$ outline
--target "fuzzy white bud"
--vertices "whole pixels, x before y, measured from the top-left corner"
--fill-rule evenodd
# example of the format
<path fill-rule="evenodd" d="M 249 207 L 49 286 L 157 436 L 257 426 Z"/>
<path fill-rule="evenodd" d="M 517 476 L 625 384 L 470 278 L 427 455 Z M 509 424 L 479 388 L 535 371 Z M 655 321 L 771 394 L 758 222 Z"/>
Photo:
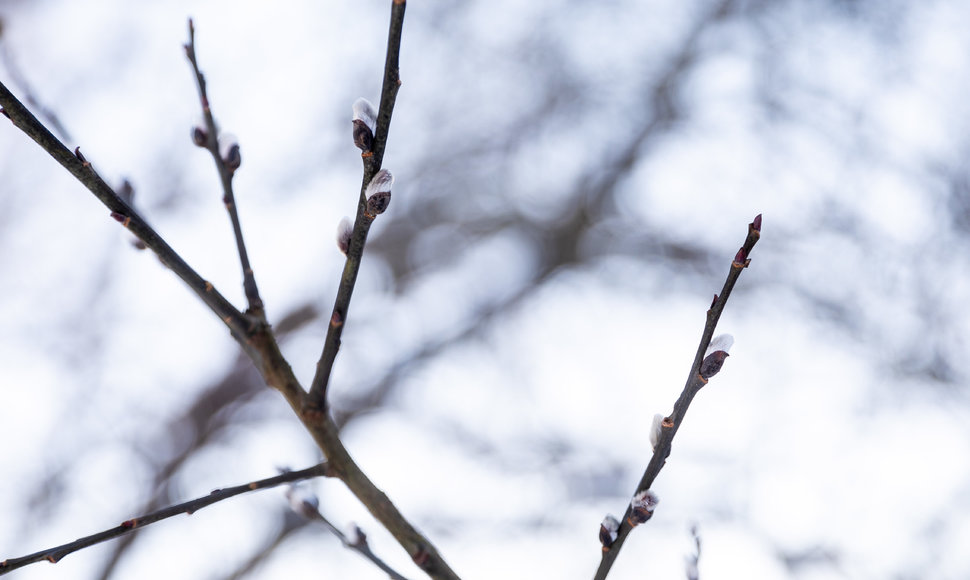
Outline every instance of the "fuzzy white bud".
<path fill-rule="evenodd" d="M 664 417 L 663 415 L 658 413 L 654 415 L 649 435 L 649 438 L 652 449 L 656 450 L 657 444 L 658 444 L 661 431 L 661 428 Z"/>
<path fill-rule="evenodd" d="M 375 216 L 384 212 L 387 208 L 389 204 L 391 196 L 391 190 L 394 182 L 394 178 L 390 171 L 382 169 L 372 178 L 365 190 L 365 195 L 367 206 L 367 213 L 371 216 Z"/>
<path fill-rule="evenodd" d="M 345 216 L 340 221 L 337 227 L 336 238 L 337 246 L 344 255 L 347 255 L 353 230 L 353 226 L 349 218 Z"/>
<path fill-rule="evenodd" d="M 607 551 L 617 538 L 619 527 L 619 522 L 613 515 L 608 514 L 602 521 L 600 529 L 599 536 L 604 551 Z"/>
<path fill-rule="evenodd" d="M 655 509 L 659 502 L 659 498 L 651 490 L 647 489 L 637 493 L 631 501 L 630 505 L 632 509 L 631 513 L 627 520 L 631 526 L 635 526 L 645 522 L 651 518 Z"/>
<path fill-rule="evenodd" d="M 715 352 L 720 351 L 728 352 L 733 345 L 734 339 L 731 334 L 722 334 L 714 337 L 711 341 L 705 353 L 705 357 Z"/>
<path fill-rule="evenodd" d="M 358 120 L 363 121 L 366 126 L 370 129 L 372 133 L 376 132 L 376 128 L 377 114 L 372 104 L 366 98 L 358 98 L 353 104 L 353 120 Z"/>
<path fill-rule="evenodd" d="M 304 486 L 292 484 L 287 487 L 286 495 L 291 509 L 298 514 L 308 519 L 314 519 L 319 517 L 319 498 Z"/>

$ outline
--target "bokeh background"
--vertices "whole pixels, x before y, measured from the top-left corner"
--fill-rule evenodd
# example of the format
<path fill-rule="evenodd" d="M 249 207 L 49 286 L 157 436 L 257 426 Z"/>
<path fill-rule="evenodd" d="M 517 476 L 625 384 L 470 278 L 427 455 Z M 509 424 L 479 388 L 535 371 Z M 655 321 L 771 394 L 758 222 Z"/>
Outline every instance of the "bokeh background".
<path fill-rule="evenodd" d="M 669 413 L 687 375 L 709 306 L 754 215 L 764 213 L 763 235 L 719 325 L 737 340 L 722 371 L 696 398 L 654 489 L 661 499 L 656 516 L 627 541 L 611 579 L 683 578 L 693 525 L 701 536 L 701 578 L 967 578 L 970 569 L 970 407 L 967 369 L 970 287 L 970 35 L 970 3 L 953 0 L 611 0 L 471 1 L 410 3 L 405 21 L 400 91 L 384 163 L 397 177 L 392 204 L 373 228 L 333 377 L 333 403 L 348 446 L 368 474 L 433 541 L 463 578 L 591 578 L 599 559 L 598 526 L 605 513 L 621 514 L 650 456 L 648 430 L 654 413 Z M 241 308 L 241 275 L 212 160 L 188 139 L 200 109 L 183 47 L 190 15 L 217 122 L 240 140 L 243 162 L 235 181 L 240 213 L 262 298 L 299 378 L 310 382 L 343 263 L 332 237 L 339 219 L 354 212 L 362 168 L 351 138 L 351 103 L 360 96 L 379 101 L 389 1 L 248 3 L 0 0 L 0 77 L 16 94 L 36 97 L 111 184 L 132 183 L 137 207 L 187 261 Z M 280 396 L 262 385 L 224 328 L 150 253 L 136 250 L 105 208 L 20 132 L 0 121 L 0 558 L 15 557 L 90 534 L 141 513 L 322 459 Z M 15 572 L 15 578 L 382 578 L 380 571 L 289 511 L 280 489 L 243 496 L 76 554 Z M 377 553 L 410 578 L 421 572 L 336 481 L 313 481 L 324 514 L 338 524 L 359 523 Z"/>

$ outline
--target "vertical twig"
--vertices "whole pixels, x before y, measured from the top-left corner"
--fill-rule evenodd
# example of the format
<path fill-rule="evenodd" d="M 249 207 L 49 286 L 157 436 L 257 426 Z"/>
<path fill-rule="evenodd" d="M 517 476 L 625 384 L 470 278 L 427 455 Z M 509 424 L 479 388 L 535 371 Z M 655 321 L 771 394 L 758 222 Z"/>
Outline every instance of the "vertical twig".
<path fill-rule="evenodd" d="M 340 346 L 340 340 L 360 266 L 365 242 L 374 217 L 366 212 L 366 201 L 364 193 L 369 183 L 381 168 L 393 110 L 400 84 L 399 61 L 401 40 L 406 4 L 405 0 L 393 0 L 381 97 L 372 149 L 362 155 L 364 170 L 356 218 L 345 263 L 324 345 L 310 389 L 309 403 L 320 411 L 327 408 L 327 390 L 335 359 Z"/>
<path fill-rule="evenodd" d="M 186 55 L 192 67 L 196 79 L 205 127 L 204 143 L 199 143 L 211 153 L 218 171 L 224 194 L 223 201 L 231 221 L 243 274 L 244 291 L 249 305 L 247 312 L 265 322 L 265 315 L 263 303 L 260 297 L 246 248 L 233 192 L 232 179 L 240 161 L 238 145 L 232 144 L 227 152 L 231 157 L 226 159 L 220 149 L 219 140 L 218 129 L 213 116 L 207 94 L 205 78 L 198 65 L 194 40 L 194 22 L 188 19 L 189 41 L 184 47 Z"/>

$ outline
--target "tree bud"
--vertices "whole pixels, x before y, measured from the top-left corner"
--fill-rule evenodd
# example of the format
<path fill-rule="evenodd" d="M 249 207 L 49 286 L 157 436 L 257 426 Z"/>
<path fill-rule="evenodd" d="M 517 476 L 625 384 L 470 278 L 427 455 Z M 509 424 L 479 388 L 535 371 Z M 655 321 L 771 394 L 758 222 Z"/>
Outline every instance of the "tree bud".
<path fill-rule="evenodd" d="M 376 114 L 373 106 L 367 99 L 359 98 L 353 105 L 353 138 L 355 145 L 365 153 L 371 152 L 373 143 L 374 135 L 376 131 Z"/>
<path fill-rule="evenodd" d="M 612 544 L 616 541 L 619 528 L 619 521 L 613 516 L 609 514 L 602 521 L 599 533 L 599 537 L 600 541 L 603 546 L 603 552 L 608 551 Z"/>
<path fill-rule="evenodd" d="M 336 237 L 337 245 L 341 252 L 345 255 L 347 255 L 353 230 L 353 226 L 348 217 L 343 217 L 338 224 Z"/>
<path fill-rule="evenodd" d="M 655 509 L 659 502 L 659 498 L 649 489 L 640 492 L 635 495 L 631 501 L 631 514 L 628 518 L 628 522 L 631 526 L 635 526 L 645 522 L 651 518 Z"/>
<path fill-rule="evenodd" d="M 705 381 L 715 375 L 720 371 L 723 364 L 734 341 L 733 336 L 729 334 L 723 334 L 713 338 L 705 353 L 705 357 L 702 362 L 700 370 L 700 375 Z"/>
<path fill-rule="evenodd" d="M 206 147 L 208 142 L 208 135 L 206 131 L 202 127 L 198 126 L 194 126 L 192 129 L 191 136 L 193 144 L 199 147 Z"/>
<path fill-rule="evenodd" d="M 383 213 L 388 207 L 391 197 L 391 189 L 394 182 L 394 177 L 388 170 L 382 169 L 373 177 L 365 190 L 366 206 L 366 213 L 372 217 Z"/>
<path fill-rule="evenodd" d="M 220 147 L 220 155 L 230 173 L 234 173 L 241 165 L 241 153 L 239 144 L 235 137 L 229 134 L 222 134 L 219 139 Z"/>

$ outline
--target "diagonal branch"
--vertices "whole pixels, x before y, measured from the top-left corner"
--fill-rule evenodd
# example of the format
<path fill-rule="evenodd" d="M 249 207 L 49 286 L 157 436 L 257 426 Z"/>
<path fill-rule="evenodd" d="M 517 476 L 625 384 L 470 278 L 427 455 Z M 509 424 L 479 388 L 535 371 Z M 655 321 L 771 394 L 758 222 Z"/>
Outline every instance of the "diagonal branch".
<path fill-rule="evenodd" d="M 321 410 L 327 408 L 326 393 L 336 356 L 340 346 L 340 340 L 360 266 L 365 242 L 374 217 L 366 212 L 365 190 L 381 167 L 394 106 L 400 85 L 399 68 L 400 45 L 406 4 L 405 0 L 393 0 L 381 97 L 373 143 L 371 150 L 362 154 L 364 171 L 356 218 L 347 253 L 347 258 L 339 286 L 325 342 L 310 389 L 310 403 Z"/>
<path fill-rule="evenodd" d="M 208 98 L 205 78 L 198 65 L 194 39 L 194 21 L 188 19 L 189 41 L 184 47 L 187 57 L 190 62 L 196 79 L 205 126 L 204 141 L 196 142 L 211 153 L 218 171 L 224 192 L 223 201 L 231 221 L 244 277 L 244 290 L 249 304 L 248 313 L 265 322 L 264 308 L 258 290 L 245 245 L 233 191 L 232 180 L 240 159 L 238 145 L 219 142 L 218 130 L 213 116 Z M 235 161 L 226 158 L 220 150 L 220 146 L 229 147 L 228 155 L 235 157 Z"/>
<path fill-rule="evenodd" d="M 708 311 L 705 327 L 684 389 L 674 406 L 673 412 L 660 423 L 660 429 L 654 449 L 654 453 L 635 491 L 635 495 L 648 491 L 664 464 L 671 451 L 672 439 L 681 425 L 692 399 L 707 382 L 710 374 L 702 372 L 705 355 L 711 343 L 718 320 L 741 273 L 750 263 L 748 256 L 760 237 L 762 217 L 760 213 L 748 227 L 748 233 L 744 244 L 735 256 L 720 294 L 715 296 L 711 307 Z M 608 546 L 604 546 L 601 562 L 593 580 L 605 580 L 626 538 L 636 524 L 630 522 L 635 508 L 629 504 L 616 532 L 616 537 Z"/>
<path fill-rule="evenodd" d="M 179 276 L 228 327 L 236 339 L 246 348 L 245 338 L 253 326 L 252 321 L 228 302 L 214 287 L 191 268 L 145 221 L 133 208 L 122 199 L 104 181 L 77 150 L 73 153 L 65 146 L 0 82 L 0 106 L 3 114 L 47 152 L 100 200 L 112 212 L 112 216 L 121 223 L 158 255 L 159 260 Z"/>
<path fill-rule="evenodd" d="M 287 472 L 277 476 L 229 488 L 215 490 L 208 495 L 125 521 L 113 528 L 52 548 L 33 553 L 29 555 L 0 562 L 0 575 L 36 562 L 45 561 L 56 563 L 67 555 L 88 547 L 132 532 L 143 527 L 180 514 L 192 515 L 194 512 L 218 502 L 247 492 L 270 488 L 282 484 L 320 476 L 327 476 L 330 472 L 326 463 L 322 463 L 300 471 Z"/>

